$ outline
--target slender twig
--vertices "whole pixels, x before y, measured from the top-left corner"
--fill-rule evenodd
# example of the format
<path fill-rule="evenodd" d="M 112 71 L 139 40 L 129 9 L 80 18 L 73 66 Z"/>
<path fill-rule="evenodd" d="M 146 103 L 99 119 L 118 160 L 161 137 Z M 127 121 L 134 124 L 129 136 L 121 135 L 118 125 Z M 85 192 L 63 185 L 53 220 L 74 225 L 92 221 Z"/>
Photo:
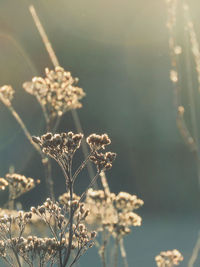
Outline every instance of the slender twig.
<path fill-rule="evenodd" d="M 110 189 L 107 181 L 106 176 L 104 171 L 101 171 L 100 175 L 101 179 L 102 186 L 103 186 L 106 197 L 108 197 L 110 194 Z"/>
<path fill-rule="evenodd" d="M 32 5 L 28 7 L 30 8 L 29 9 L 34 21 L 40 35 L 47 51 L 54 67 L 58 66 L 60 65 L 52 46 L 44 29 L 39 18 L 33 5 Z M 71 110 L 72 115 L 75 125 L 77 132 L 83 132 L 83 131 L 79 117 L 77 111 L 74 109 Z M 85 139 L 84 139 L 81 145 L 84 156 L 84 158 L 87 158 L 87 156 L 89 153 Z M 92 181 L 92 177 L 94 177 L 94 171 L 92 167 L 92 165 L 90 161 L 88 161 L 87 167 L 89 176 Z M 98 187 L 96 183 L 95 185 L 96 189 Z"/>
<path fill-rule="evenodd" d="M 118 238 L 115 238 L 114 249 L 114 260 L 113 267 L 117 267 L 118 263 L 118 256 L 119 242 Z"/>
<path fill-rule="evenodd" d="M 37 74 L 37 71 L 35 67 L 31 61 L 29 57 L 14 38 L 12 38 L 12 36 L 6 34 L 0 33 L 0 38 L 5 38 L 12 42 L 12 43 L 17 49 L 24 58 L 27 63 L 29 67 L 33 72 L 33 73 Z M 46 175 L 45 176 L 47 187 L 47 188 L 49 191 L 48 195 L 50 195 L 53 200 L 55 199 L 54 195 L 53 186 L 53 181 L 51 177 L 51 167 L 49 162 L 44 160 L 44 167 Z M 34 143 L 32 142 L 31 137 L 23 122 L 15 110 L 10 110 L 13 115 L 16 119 L 22 128 L 25 133 L 26 136 L 31 143 L 35 148 L 37 150 L 38 150 Z M 38 101 L 43 111 L 44 116 L 47 124 L 48 126 L 48 120 L 49 120 L 46 112 L 40 102 L 41 101 Z M 10 108 L 12 109 L 12 105 Z"/>
<path fill-rule="evenodd" d="M 191 134 L 185 122 L 183 115 L 184 109 L 180 103 L 180 92 L 179 79 L 178 77 L 177 82 L 173 82 L 175 91 L 175 101 L 178 113 L 177 120 L 177 125 L 180 133 L 183 139 L 190 149 L 194 154 L 197 165 L 198 177 L 199 189 L 200 187 L 200 149 L 199 140 L 198 123 L 196 111 L 195 99 L 192 76 L 192 72 L 191 71 L 192 67 L 191 60 L 190 51 L 190 47 L 194 56 L 196 67 L 199 88 L 200 86 L 200 74 L 199 69 L 200 57 L 199 46 L 189 14 L 188 5 L 186 5 L 186 1 L 183 0 L 181 3 L 184 11 L 185 29 L 184 39 L 185 45 L 185 61 L 187 80 L 187 88 L 188 92 L 190 113 L 191 121 L 193 136 Z M 173 1 L 169 2 L 168 11 L 169 18 L 168 22 L 170 39 L 169 45 L 171 58 L 171 64 L 173 69 L 180 77 L 180 70 L 178 62 L 178 58 L 175 53 L 176 43 L 176 37 L 175 30 L 177 14 L 176 15 L 177 1 L 171 2 Z M 192 267 L 196 260 L 200 249 L 200 234 L 193 250 L 193 252 L 188 264 L 188 267 Z M 190 39 L 191 44 L 189 44 L 189 35 Z M 169 8 L 172 4 L 171 9 Z"/>
<path fill-rule="evenodd" d="M 72 262 L 69 267 L 73 266 L 80 257 L 81 249 L 82 248 L 80 248 L 77 253 L 77 254 Z"/>
<path fill-rule="evenodd" d="M 39 146 L 34 142 L 33 143 L 32 137 L 30 133 L 24 123 L 19 115 L 16 111 L 13 106 L 9 105 L 11 106 L 7 106 L 9 110 L 18 123 L 21 127 L 25 135 L 31 144 L 37 151 L 41 156 L 42 154 L 42 153 Z"/>
<path fill-rule="evenodd" d="M 49 123 L 50 125 L 50 119 L 47 112 L 46 108 L 41 102 L 39 97 L 37 95 L 36 98 L 42 110 L 46 124 L 46 128 L 48 128 Z M 48 129 L 46 130 L 49 131 Z"/>
<path fill-rule="evenodd" d="M 74 110 L 71 110 L 72 115 L 76 128 L 78 132 L 83 133 L 83 131 L 79 117 L 77 111 L 73 109 Z M 84 138 L 81 144 L 82 149 L 84 157 L 85 158 L 87 158 L 87 156 L 89 153 L 86 141 L 85 142 L 85 138 Z M 94 176 L 95 175 L 92 165 L 90 161 L 88 161 L 87 165 L 88 173 L 91 181 Z M 98 188 L 98 186 L 96 182 L 94 184 L 95 188 Z"/>
<path fill-rule="evenodd" d="M 199 136 L 197 124 L 197 118 L 195 106 L 194 97 L 194 87 L 192 79 L 191 66 L 191 60 L 189 52 L 189 41 L 186 30 L 185 33 L 185 41 L 186 45 L 185 58 L 186 64 L 187 82 L 188 92 L 189 100 L 189 104 L 191 117 L 191 121 L 194 138 L 196 144 L 197 150 L 197 156 L 198 160 L 197 163 L 198 173 L 198 177 L 199 187 L 200 185 L 200 168 L 199 163 L 198 163 L 200 159 L 199 157 L 200 153 L 199 154 L 200 149 L 199 144 Z"/>
<path fill-rule="evenodd" d="M 119 241 L 119 245 L 122 259 L 123 259 L 124 267 L 128 267 L 128 264 L 126 252 L 124 245 L 124 241 L 122 237 Z M 109 185 L 108 184 L 105 173 L 103 170 L 100 174 L 101 180 L 102 186 L 103 184 L 104 191 L 106 196 L 109 197 L 110 193 Z"/>
<path fill-rule="evenodd" d="M 72 205 L 73 197 L 73 185 L 71 181 L 70 181 L 69 185 L 70 197 L 70 203 L 71 203 L 70 207 L 70 211 L 69 226 L 69 238 L 67 252 L 63 262 L 63 266 L 65 267 L 66 266 L 68 262 L 70 257 L 72 244 L 73 234 L 73 222 L 74 210 Z"/>
<path fill-rule="evenodd" d="M 90 188 L 93 186 L 97 179 L 99 175 L 99 173 L 98 171 L 86 189 L 82 194 L 80 198 L 79 203 L 81 202 L 87 193 L 87 192 L 89 189 Z"/>
<path fill-rule="evenodd" d="M 20 262 L 19 257 L 16 251 L 15 252 L 15 248 L 16 247 L 12 246 L 12 249 L 16 259 L 19 267 L 22 267 Z"/>
<path fill-rule="evenodd" d="M 192 81 L 191 70 L 191 65 L 188 45 L 188 38 L 185 31 L 185 35 L 186 51 L 185 55 L 187 78 L 187 83 L 190 106 L 190 110 L 191 118 L 192 129 L 194 137 L 192 135 L 184 119 L 183 113 L 184 113 L 184 109 L 181 104 L 181 100 L 180 73 L 179 58 L 175 51 L 177 46 L 176 35 L 175 28 L 176 30 L 176 20 L 177 2 L 168 2 L 168 18 L 169 40 L 169 44 L 171 63 L 172 69 L 177 75 L 177 80 L 173 81 L 174 89 L 174 100 L 177 111 L 177 125 L 180 133 L 183 139 L 190 149 L 194 154 L 197 165 L 197 170 L 199 186 L 200 186 L 200 166 L 199 145 L 198 134 L 197 119 L 194 100 L 194 93 Z M 188 18 L 185 11 L 184 15 L 187 22 L 188 25 Z"/>
<path fill-rule="evenodd" d="M 14 264 L 7 259 L 6 258 L 5 256 L 3 259 L 8 265 L 9 265 L 13 267 L 14 267 Z"/>
<path fill-rule="evenodd" d="M 60 123 L 61 117 L 62 116 L 57 116 L 56 119 L 55 123 L 52 130 L 52 133 L 55 133 Z"/>
<path fill-rule="evenodd" d="M 38 31 L 39 31 L 40 35 L 42 38 L 44 44 L 49 55 L 50 59 L 51 59 L 54 66 L 59 66 L 59 63 L 55 53 L 48 38 L 44 29 L 37 14 L 35 9 L 33 5 L 32 4 L 29 8 L 31 14 L 33 18 Z"/>
<path fill-rule="evenodd" d="M 51 168 L 52 169 L 51 165 L 50 160 L 49 158 L 43 155 L 42 158 L 42 162 L 44 167 L 46 183 L 48 191 L 49 191 L 48 195 L 50 196 L 53 201 L 55 201 L 54 184 L 52 177 L 52 172 Z"/>
<path fill-rule="evenodd" d="M 49 189 L 49 194 L 53 201 L 55 199 L 53 187 L 53 181 L 51 178 L 51 166 L 49 160 L 42 152 L 39 146 L 34 142 L 33 143 L 32 137 L 26 126 L 19 115 L 16 111 L 12 105 L 7 106 L 8 108 L 11 113 L 18 123 L 22 129 L 25 135 L 31 144 L 36 150 L 38 152 L 42 159 L 42 163 L 44 167 L 45 172 L 45 176 L 47 187 L 48 191 Z"/>
<path fill-rule="evenodd" d="M 103 243 L 102 244 L 99 250 L 99 252 L 101 259 L 103 267 L 106 267 L 106 246 L 107 246 L 110 234 L 106 233 L 106 229 L 104 227 L 102 234 Z"/>
<path fill-rule="evenodd" d="M 193 152 L 197 153 L 197 149 L 196 144 L 193 138 L 186 125 L 184 118 L 184 109 L 181 105 L 178 109 L 177 116 L 177 126 L 182 137 L 185 143 L 188 147 L 191 152 Z"/>
<path fill-rule="evenodd" d="M 93 152 L 90 152 L 90 153 L 82 163 L 76 171 L 72 178 L 73 183 L 74 183 L 77 177 L 81 171 L 86 165 L 89 159 Z"/>
<path fill-rule="evenodd" d="M 128 264 L 127 257 L 124 245 L 124 241 L 122 237 L 119 242 L 119 245 L 121 254 L 123 261 L 124 267 L 128 267 Z"/>
<path fill-rule="evenodd" d="M 192 254 L 190 258 L 188 263 L 188 267 L 193 267 L 195 262 L 196 262 L 197 258 L 199 254 L 200 248 L 200 232 L 199 232 L 197 240 L 192 252 Z"/>

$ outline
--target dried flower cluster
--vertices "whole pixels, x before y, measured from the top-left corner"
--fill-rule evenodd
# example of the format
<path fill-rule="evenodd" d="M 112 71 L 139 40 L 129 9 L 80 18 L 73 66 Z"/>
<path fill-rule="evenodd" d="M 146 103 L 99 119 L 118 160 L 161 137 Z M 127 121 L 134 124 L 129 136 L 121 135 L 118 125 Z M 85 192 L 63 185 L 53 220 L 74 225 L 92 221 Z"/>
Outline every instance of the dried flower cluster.
<path fill-rule="evenodd" d="M 105 149 L 105 146 L 110 144 L 111 142 L 109 138 L 106 134 L 101 135 L 91 134 L 87 139 L 87 143 L 89 144 L 91 151 L 88 157 L 80 166 L 73 176 L 70 170 L 72 165 L 72 160 L 75 152 L 80 146 L 83 136 L 84 135 L 80 133 L 75 135 L 72 131 L 67 133 L 63 133 L 59 134 L 46 133 L 40 137 L 32 137 L 32 139 L 35 143 L 39 144 L 43 152 L 51 157 L 57 161 L 61 167 L 64 172 L 65 177 L 66 181 L 67 189 L 68 191 L 70 189 L 70 185 L 74 182 L 77 176 L 80 172 L 86 165 L 86 164 L 89 159 L 94 162 L 97 167 L 97 173 L 99 174 L 102 170 L 106 170 L 110 169 L 115 158 L 117 154 L 110 152 L 102 153 L 98 153 L 96 150 Z"/>
<path fill-rule="evenodd" d="M 27 212 L 19 211 L 16 216 L 14 213 L 7 215 L 2 216 L 4 217 L 0 217 L 0 233 L 1 239 L 6 240 L 10 242 L 10 238 L 15 236 L 17 235 L 21 236 L 26 226 L 30 221 L 32 217 L 32 213 L 31 212 Z M 12 231 L 13 229 L 13 225 L 15 228 L 16 224 L 18 228 L 18 231 Z"/>
<path fill-rule="evenodd" d="M 58 247 L 54 253 L 60 253 L 61 255 L 65 255 L 63 262 L 67 262 L 66 257 L 66 253 L 64 252 L 71 250 L 76 251 L 73 261 L 75 263 L 79 258 L 87 249 L 93 245 L 93 241 L 96 235 L 95 231 L 89 232 L 86 227 L 84 223 L 85 219 L 88 215 L 89 211 L 85 207 L 83 203 L 79 203 L 78 200 L 73 200 L 72 202 L 68 201 L 66 206 L 65 204 L 61 206 L 57 202 L 55 203 L 48 199 L 43 205 L 36 208 L 31 208 L 31 211 L 42 219 L 50 228 L 53 234 L 53 236 Z M 72 206 L 74 216 L 73 220 L 72 231 L 72 239 L 70 244 L 70 223 L 69 225 L 70 217 L 70 209 Z"/>
<path fill-rule="evenodd" d="M 90 156 L 90 160 L 94 162 L 94 163 L 97 167 L 97 171 L 100 173 L 103 169 L 104 171 L 110 169 L 112 166 L 112 164 L 116 157 L 116 153 L 108 152 L 104 153 L 106 154 L 95 152 L 94 154 Z"/>
<path fill-rule="evenodd" d="M 155 261 L 156 261 L 158 267 L 172 267 L 176 265 L 179 265 L 180 262 L 183 261 L 183 257 L 181 253 L 177 250 L 175 249 L 171 251 L 161 251 L 159 255 L 155 257 Z"/>
<path fill-rule="evenodd" d="M 97 190 L 89 189 L 87 195 L 85 203 L 90 210 L 90 214 L 86 219 L 87 223 L 96 227 L 100 231 L 106 228 L 114 237 L 119 236 L 123 237 L 126 234 L 130 233 L 130 226 L 140 226 L 142 221 L 141 217 L 132 211 L 137 209 L 143 205 L 143 201 L 135 196 L 124 192 L 120 192 L 117 196 L 113 193 L 106 194 L 103 190 Z"/>
<path fill-rule="evenodd" d="M 5 178 L 0 178 L 0 189 L 4 191 L 7 186 L 9 187 L 9 197 L 10 201 L 11 199 L 13 200 L 17 198 L 23 194 L 33 189 L 36 185 L 37 184 L 41 182 L 38 180 L 36 181 L 32 178 L 28 177 L 28 178 L 23 175 L 18 174 L 14 173 L 13 174 L 7 173 L 9 174 L 6 174 Z"/>
<path fill-rule="evenodd" d="M 32 214 L 31 218 L 26 225 L 26 226 L 23 232 L 24 237 L 26 237 L 32 233 L 37 233 L 43 235 L 47 234 L 48 230 L 47 227 L 44 222 L 40 217 L 35 214 Z M 14 236 L 16 236 L 19 230 L 16 220 L 14 220 L 19 214 L 20 213 L 16 210 L 8 209 L 0 209 L 0 219 L 6 218 L 9 217 L 13 218 L 12 228 L 12 232 Z M 25 210 L 24 213 L 25 215 Z"/>
<path fill-rule="evenodd" d="M 84 135 L 80 134 L 75 134 L 71 132 L 66 133 L 56 134 L 49 133 L 42 135 L 41 138 L 37 137 L 33 137 L 33 141 L 37 143 L 41 146 L 43 153 L 47 154 L 48 155 L 57 160 L 62 159 L 64 160 L 65 156 L 66 157 L 71 159 L 73 156 L 75 152 L 80 146 L 81 141 Z"/>
<path fill-rule="evenodd" d="M 33 266 L 33 262 L 38 259 L 37 258 L 39 255 L 39 262 L 41 262 L 41 266 L 46 266 L 42 262 L 43 260 L 47 260 L 46 253 L 49 254 L 49 248 L 47 245 L 45 248 L 45 241 L 49 240 L 49 238 L 43 238 L 45 239 L 29 236 L 26 238 L 24 237 L 26 230 L 27 225 L 29 224 L 33 216 L 32 212 L 27 212 L 25 213 L 21 211 L 16 215 L 4 215 L 0 220 L 1 239 L 0 248 L 0 255 L 5 261 L 11 265 L 15 262 L 20 266 L 19 263 L 21 261 L 21 257 L 29 266 Z"/>
<path fill-rule="evenodd" d="M 90 146 L 91 152 L 90 160 L 94 162 L 94 163 L 97 167 L 97 171 L 100 173 L 103 169 L 104 171 L 110 169 L 112 166 L 112 164 L 116 157 L 116 154 L 111 152 L 106 152 L 105 154 L 97 152 L 97 151 L 101 149 L 105 149 L 105 146 L 109 145 L 111 142 L 107 134 L 100 135 L 92 134 L 86 139 L 86 140 L 89 146 Z"/>
<path fill-rule="evenodd" d="M 31 82 L 27 82 L 23 84 L 24 89 L 29 93 L 35 96 L 38 100 L 42 106 L 44 106 L 47 112 L 51 116 L 61 116 L 69 110 L 79 108 L 83 105 L 79 102 L 85 95 L 83 89 L 75 86 L 79 79 L 72 77 L 70 72 L 65 71 L 62 67 L 58 66 L 53 70 L 45 69 L 45 74 L 46 74 L 45 78 L 39 77 L 34 77 Z"/>
<path fill-rule="evenodd" d="M 96 151 L 101 149 L 105 149 L 105 146 L 110 144 L 111 142 L 111 141 L 107 134 L 100 135 L 94 134 L 92 134 L 86 139 L 88 144 L 89 144 L 91 151 Z"/>
<path fill-rule="evenodd" d="M 0 257 L 4 259 L 7 262 L 12 262 L 17 261 L 18 263 L 20 257 L 30 266 L 35 266 L 34 264 L 38 264 L 37 266 L 49 266 L 49 264 L 56 264 L 56 266 L 65 266 L 69 260 L 66 255 L 73 250 L 74 256 L 70 258 L 71 262 L 71 266 L 76 262 L 85 251 L 93 245 L 96 232 L 92 231 L 93 232 L 88 231 L 84 223 L 85 219 L 88 215 L 89 211 L 85 208 L 84 204 L 75 200 L 70 203 L 68 201 L 68 206 L 55 203 L 48 198 L 41 206 L 31 208 L 31 212 L 15 212 L 9 215 L 0 216 Z M 40 218 L 40 221 L 43 222 L 50 231 L 52 236 L 48 237 L 41 237 L 30 235 L 27 236 L 26 228 L 29 228 L 33 217 Z M 71 205 L 76 213 L 74 217 L 72 232 L 72 240 L 70 244 L 70 238 L 69 209 Z"/>
<path fill-rule="evenodd" d="M 14 92 L 13 88 L 9 85 L 5 85 L 1 87 L 0 88 L 0 100 L 7 106 L 11 106 L 11 102 L 13 98 Z"/>

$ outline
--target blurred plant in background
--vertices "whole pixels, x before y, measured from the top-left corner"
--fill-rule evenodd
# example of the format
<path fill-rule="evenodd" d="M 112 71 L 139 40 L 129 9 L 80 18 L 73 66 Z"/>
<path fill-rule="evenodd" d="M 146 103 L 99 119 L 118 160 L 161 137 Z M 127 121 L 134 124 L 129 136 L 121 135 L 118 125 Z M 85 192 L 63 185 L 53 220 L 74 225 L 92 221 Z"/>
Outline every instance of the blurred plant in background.
<path fill-rule="evenodd" d="M 196 162 L 199 188 L 200 190 L 200 165 L 199 120 L 200 112 L 199 108 L 200 102 L 199 103 L 200 80 L 200 48 L 194 24 L 191 17 L 189 7 L 186 1 L 178 0 L 167 0 L 168 16 L 167 27 L 169 31 L 169 45 L 171 61 L 170 80 L 172 81 L 174 88 L 174 102 L 177 113 L 177 126 L 182 137 L 185 143 L 193 154 Z M 198 257 L 200 249 L 200 238 L 199 236 L 188 264 L 188 267 L 193 267 Z M 176 33 L 179 26 L 179 21 L 182 28 L 180 32 L 184 34 L 181 37 Z M 185 93 L 187 96 L 185 99 Z"/>
<path fill-rule="evenodd" d="M 171 267 L 179 265 L 179 263 L 183 260 L 183 256 L 181 254 L 178 250 L 175 249 L 171 251 L 162 251 L 159 255 L 155 257 L 156 262 L 158 267 Z"/>

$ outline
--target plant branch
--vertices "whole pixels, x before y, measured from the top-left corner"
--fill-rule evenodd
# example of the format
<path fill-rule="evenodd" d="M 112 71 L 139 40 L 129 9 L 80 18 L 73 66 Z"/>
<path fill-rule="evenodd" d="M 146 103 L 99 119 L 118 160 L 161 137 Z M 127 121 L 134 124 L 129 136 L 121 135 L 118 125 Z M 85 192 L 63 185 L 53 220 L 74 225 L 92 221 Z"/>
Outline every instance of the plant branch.
<path fill-rule="evenodd" d="M 39 18 L 33 5 L 32 5 L 28 7 L 30 8 L 29 9 L 34 21 L 40 35 L 51 60 L 54 67 L 58 66 L 60 65 L 52 46 L 45 31 Z M 79 117 L 77 111 L 74 109 L 71 110 L 72 115 L 75 125 L 77 132 L 83 133 L 83 131 Z M 91 163 L 92 162 L 88 161 L 87 167 L 90 180 L 92 180 L 92 176 L 93 178 L 95 174 Z M 81 145 L 84 157 L 85 158 L 87 158 L 87 156 L 89 153 L 85 139 L 84 139 Z M 95 184 L 95 187 L 98 188 L 97 184 Z"/>

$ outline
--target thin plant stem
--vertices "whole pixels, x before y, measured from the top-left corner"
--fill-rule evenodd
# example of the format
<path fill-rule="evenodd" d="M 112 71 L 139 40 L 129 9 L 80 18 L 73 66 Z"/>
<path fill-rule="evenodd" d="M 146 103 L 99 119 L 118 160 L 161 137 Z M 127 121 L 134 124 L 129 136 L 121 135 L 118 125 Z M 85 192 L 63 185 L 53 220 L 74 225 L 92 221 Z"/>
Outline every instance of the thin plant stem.
<path fill-rule="evenodd" d="M 120 252 L 121 252 L 121 256 L 123 260 L 124 267 L 128 267 L 128 264 L 126 252 L 124 245 L 124 241 L 122 237 L 119 242 Z"/>
<path fill-rule="evenodd" d="M 128 267 L 128 264 L 126 252 L 124 245 L 124 241 L 122 237 L 119 241 L 119 245 L 121 254 L 121 256 L 123 260 L 124 267 Z M 109 186 L 107 181 L 106 176 L 104 171 L 103 170 L 100 174 L 102 186 L 103 186 L 105 194 L 108 197 L 110 195 L 110 191 Z"/>
<path fill-rule="evenodd" d="M 175 95 L 175 100 L 177 107 L 178 114 L 177 119 L 177 125 L 181 135 L 182 135 L 183 139 L 190 149 L 194 154 L 197 166 L 198 184 L 200 189 L 200 153 L 199 141 L 198 124 L 196 112 L 196 108 L 194 96 L 194 92 L 191 68 L 192 67 L 191 62 L 190 49 L 191 47 L 192 51 L 196 65 L 197 77 L 199 86 L 199 76 L 200 78 L 199 68 L 200 56 L 198 43 L 188 11 L 188 7 L 185 1 L 182 1 L 182 5 L 184 12 L 184 19 L 186 23 L 186 28 L 184 36 L 185 48 L 185 60 L 187 80 L 187 85 L 189 101 L 190 113 L 192 127 L 193 137 L 191 134 L 185 122 L 183 115 L 185 109 L 179 104 L 180 98 L 180 94 L 179 79 L 178 77 L 178 81 L 173 83 L 176 94 Z M 177 75 L 180 75 L 180 68 L 179 68 L 177 55 L 175 54 L 176 40 L 175 30 L 176 22 L 176 6 L 175 7 L 175 13 L 171 12 L 171 15 L 174 16 L 171 20 L 175 22 L 174 24 L 169 24 L 169 28 L 170 40 L 169 44 L 171 59 L 171 63 L 172 67 L 177 73 Z M 200 249 L 200 234 L 193 250 L 193 252 L 188 264 L 188 267 L 192 267 L 196 260 Z M 169 23 L 170 22 L 170 7 L 168 10 L 169 19 Z M 189 44 L 189 35 L 190 39 L 191 44 Z"/>
<path fill-rule="evenodd" d="M 46 183 L 48 191 L 48 195 L 50 196 L 53 201 L 55 201 L 54 184 L 52 177 L 52 168 L 51 163 L 49 158 L 43 155 L 42 156 L 42 162 L 44 167 Z"/>
<path fill-rule="evenodd" d="M 30 133 L 24 123 L 19 115 L 16 111 L 13 106 L 10 105 L 10 106 L 7 105 L 8 108 L 11 113 L 21 127 L 25 135 L 31 144 L 41 156 L 42 154 L 42 153 L 39 146 L 34 142 L 33 143 L 32 137 Z"/>
<path fill-rule="evenodd" d="M 42 156 L 42 153 L 39 154 L 41 155 L 43 160 L 42 161 L 44 166 L 46 183 L 49 190 L 48 196 L 49 194 L 54 201 L 55 199 L 53 187 L 53 181 L 51 177 L 51 167 L 50 163 L 46 157 Z M 35 67 L 31 61 L 29 57 L 21 48 L 21 47 L 15 39 L 10 36 L 6 34 L 2 34 L 1 32 L 0 37 L 1 38 L 5 38 L 12 42 L 12 43 L 17 49 L 20 53 L 25 59 L 30 69 L 35 73 L 37 73 L 37 71 Z M 33 142 L 30 134 L 22 120 L 18 114 L 14 109 L 12 106 L 9 106 L 5 105 L 8 107 L 12 114 L 20 125 L 24 132 L 26 136 L 30 142 L 39 153 L 39 149 L 40 150 L 37 145 Z M 39 101 L 37 102 L 39 102 L 41 107 L 42 107 L 43 113 L 47 124 L 48 121 L 48 118 L 46 117 L 46 113 L 43 109 L 43 107 Z"/>
<path fill-rule="evenodd" d="M 88 161 L 93 152 L 91 152 L 82 163 L 76 171 L 72 178 L 73 183 L 74 183 L 77 177 L 83 168 L 84 168 Z"/>
<path fill-rule="evenodd" d="M 199 187 L 200 185 L 200 177 L 199 152 L 199 137 L 197 125 L 197 118 L 195 106 L 194 97 L 194 87 L 192 79 L 191 66 L 191 61 L 189 51 L 189 42 L 188 37 L 186 34 L 186 30 L 185 33 L 185 41 L 186 45 L 185 58 L 186 64 L 187 82 L 188 92 L 189 100 L 189 104 L 191 117 L 191 121 L 194 138 L 194 140 L 196 144 L 197 150 L 197 156 L 196 154 L 197 161 L 198 177 Z"/>
<path fill-rule="evenodd" d="M 104 267 L 106 267 L 106 248 L 109 241 L 110 235 L 110 233 L 106 233 L 106 230 L 105 227 L 102 233 L 102 236 L 103 242 L 101 247 L 99 251 L 100 257 L 101 257 L 102 265 Z"/>
<path fill-rule="evenodd" d="M 36 98 L 42 110 L 46 124 L 47 131 L 48 131 L 48 127 L 50 123 L 50 120 L 45 107 L 41 102 L 38 96 L 36 96 Z"/>
<path fill-rule="evenodd" d="M 110 195 L 110 189 L 107 181 L 106 176 L 104 171 L 103 170 L 100 174 L 101 180 L 102 185 L 104 189 L 104 191 L 107 197 Z"/>
<path fill-rule="evenodd" d="M 61 160 L 63 159 L 58 159 L 56 160 L 60 166 L 64 174 L 64 175 L 66 182 L 66 191 L 68 191 L 69 189 L 70 195 L 70 203 L 72 203 L 73 199 L 73 191 L 72 172 L 72 159 L 71 157 L 70 161 L 66 167 L 66 164 Z M 64 262 L 63 260 L 62 266 L 65 267 L 69 261 L 71 252 L 73 235 L 73 219 L 75 210 L 72 205 L 70 205 L 69 222 L 69 238 L 68 247 L 64 257 Z"/>
<path fill-rule="evenodd" d="M 194 265 L 196 261 L 199 254 L 200 248 L 200 232 L 199 232 L 197 240 L 192 252 L 192 254 L 190 258 L 188 263 L 188 267 L 194 267 Z"/>
<path fill-rule="evenodd" d="M 177 45 L 175 28 L 176 26 L 176 18 L 177 2 L 172 2 L 168 4 L 168 18 L 169 40 L 169 45 L 171 62 L 172 70 L 177 73 L 177 81 L 173 81 L 174 89 L 174 100 L 177 111 L 177 126 L 182 137 L 185 142 L 189 147 L 192 152 L 194 152 L 195 159 L 197 164 L 197 171 L 199 187 L 200 187 L 200 164 L 199 147 L 198 132 L 197 123 L 197 119 L 194 100 L 194 91 L 192 82 L 190 57 L 188 49 L 189 44 L 188 43 L 188 38 L 185 33 L 186 52 L 185 55 L 187 79 L 187 83 L 190 106 L 190 111 L 192 127 L 194 138 L 190 132 L 184 119 L 183 112 L 184 114 L 184 109 L 181 105 L 181 99 L 180 92 L 181 94 L 180 79 L 180 69 L 178 57 L 175 52 L 175 49 Z M 187 20 L 186 13 L 185 15 L 185 20 Z"/>
<path fill-rule="evenodd" d="M 47 51 L 54 67 L 58 66 L 60 65 L 52 46 L 45 31 L 39 18 L 33 5 L 31 5 L 30 4 L 29 9 L 34 21 L 40 35 Z M 76 110 L 72 109 L 71 111 L 72 115 L 75 125 L 77 132 L 82 132 L 83 134 L 83 131 L 80 120 L 78 114 Z M 90 179 L 91 181 L 95 174 L 90 161 L 88 161 L 87 166 L 88 172 Z M 81 145 L 84 157 L 85 158 L 87 158 L 87 156 L 89 153 L 86 142 L 84 139 Z M 95 181 L 95 187 L 98 188 L 98 187 Z"/>
<path fill-rule="evenodd" d="M 83 133 L 83 131 L 79 117 L 77 111 L 73 109 L 74 110 L 71 110 L 72 115 L 77 131 Z M 87 158 L 87 156 L 89 153 L 88 148 L 86 143 L 85 138 L 84 138 L 81 144 L 82 149 L 84 157 L 85 158 Z M 87 168 L 90 179 L 91 181 L 93 176 L 94 177 L 95 174 L 91 163 L 89 160 L 87 163 Z M 95 180 L 94 186 L 97 190 L 98 186 Z"/>
<path fill-rule="evenodd" d="M 52 130 L 52 133 L 55 133 L 60 123 L 61 117 L 62 116 L 57 116 L 55 123 Z"/>
<path fill-rule="evenodd" d="M 80 203 L 83 199 L 87 193 L 87 192 L 89 189 L 90 188 L 93 186 L 97 179 L 99 175 L 99 173 L 98 171 L 86 189 L 81 196 L 79 202 Z"/>
<path fill-rule="evenodd" d="M 115 239 L 114 250 L 114 259 L 113 257 L 114 260 L 113 267 L 117 267 L 118 263 L 118 256 L 119 242 L 118 238 Z"/>
<path fill-rule="evenodd" d="M 29 9 L 34 21 L 38 31 L 39 31 L 40 35 L 42 38 L 44 44 L 51 60 L 54 66 L 59 66 L 59 63 L 55 53 L 50 42 L 46 33 L 41 23 L 39 18 L 33 5 L 32 5 L 28 7 L 30 8 Z"/>
<path fill-rule="evenodd" d="M 14 264 L 9 261 L 8 259 L 4 258 L 2 259 L 10 266 L 14 267 Z"/>
<path fill-rule="evenodd" d="M 17 253 L 18 252 L 16 252 L 14 247 L 12 247 L 13 252 L 17 261 L 19 267 L 22 267 L 20 262 L 19 257 Z"/>
<path fill-rule="evenodd" d="M 69 184 L 70 200 L 70 213 L 69 217 L 70 215 L 69 222 L 69 239 L 67 252 L 64 258 L 63 265 L 65 267 L 67 264 L 70 258 L 71 250 L 72 246 L 73 232 L 73 221 L 74 213 L 74 209 L 72 205 L 73 197 L 73 187 L 71 171 L 71 163 L 70 161 L 69 167 L 69 171 L 68 175 L 69 179 Z"/>
<path fill-rule="evenodd" d="M 33 143 L 32 137 L 30 133 L 19 115 L 16 111 L 13 106 L 9 105 L 11 106 L 7 106 L 13 116 L 21 127 L 25 135 L 31 144 L 36 150 L 40 155 L 42 159 L 42 163 L 44 167 L 45 173 L 45 177 L 47 186 L 47 190 L 49 190 L 49 193 L 48 193 L 52 199 L 53 200 L 55 200 L 54 192 L 53 187 L 53 182 L 51 178 L 51 166 L 49 160 L 42 152 L 39 146 L 34 142 Z"/>

